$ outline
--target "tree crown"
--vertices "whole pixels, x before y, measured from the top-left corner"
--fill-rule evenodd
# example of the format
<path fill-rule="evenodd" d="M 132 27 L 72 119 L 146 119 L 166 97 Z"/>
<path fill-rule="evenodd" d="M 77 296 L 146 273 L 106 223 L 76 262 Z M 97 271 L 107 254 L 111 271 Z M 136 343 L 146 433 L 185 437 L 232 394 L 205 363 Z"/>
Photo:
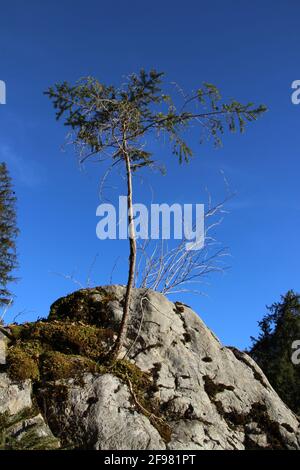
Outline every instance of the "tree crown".
<path fill-rule="evenodd" d="M 137 74 L 131 74 L 123 85 L 118 88 L 112 85 L 108 86 L 91 77 L 84 78 L 74 85 L 64 82 L 48 89 L 45 93 L 52 101 L 57 111 L 56 115 L 57 119 L 64 117 L 66 126 L 71 128 L 73 135 L 73 141 L 79 148 L 81 159 L 84 160 L 96 154 L 110 155 L 114 159 L 122 158 L 122 146 L 125 140 L 132 164 L 133 170 L 152 163 L 150 151 L 146 149 L 145 138 L 146 134 L 154 132 L 158 135 L 167 134 L 172 144 L 172 152 L 179 157 L 179 162 L 188 161 L 192 154 L 192 150 L 184 138 L 184 131 L 193 120 L 202 128 L 203 137 L 212 137 L 216 145 L 221 144 L 221 138 L 226 126 L 231 133 L 237 130 L 244 131 L 246 123 L 256 120 L 266 109 L 265 105 L 255 106 L 251 103 L 243 104 L 235 100 L 224 102 L 217 87 L 207 82 L 193 94 L 184 96 L 180 106 L 176 106 L 170 95 L 163 92 L 162 81 L 164 74 L 153 70 L 147 72 L 143 69 Z"/>

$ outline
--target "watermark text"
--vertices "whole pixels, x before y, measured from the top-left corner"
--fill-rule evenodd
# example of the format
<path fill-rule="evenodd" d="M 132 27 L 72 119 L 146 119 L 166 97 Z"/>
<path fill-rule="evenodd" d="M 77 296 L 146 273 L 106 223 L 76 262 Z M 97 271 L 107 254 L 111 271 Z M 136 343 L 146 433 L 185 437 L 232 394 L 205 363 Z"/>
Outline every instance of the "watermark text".
<path fill-rule="evenodd" d="M 292 344 L 292 348 L 294 351 L 291 357 L 291 360 L 294 365 L 299 365 L 300 363 L 300 340 L 294 340 Z"/>
<path fill-rule="evenodd" d="M 300 104 L 300 80 L 294 80 L 291 85 L 291 88 L 294 90 L 291 96 L 291 100 L 293 104 L 298 105 Z"/>
<path fill-rule="evenodd" d="M 2 105 L 6 104 L 6 85 L 4 81 L 2 80 L 0 80 L 0 105 Z"/>
<path fill-rule="evenodd" d="M 100 204 L 97 208 L 96 215 L 101 218 L 96 227 L 96 234 L 98 238 L 102 240 L 109 239 L 123 239 L 132 238 L 134 233 L 136 239 L 169 240 L 172 238 L 176 240 L 186 240 L 185 246 L 186 250 L 198 250 L 203 248 L 205 235 L 204 222 L 204 204 L 185 204 L 181 205 L 176 203 L 169 205 L 165 203 L 161 204 L 151 204 L 150 210 L 143 204 L 133 204 L 133 227 L 128 226 L 127 196 L 119 196 L 119 202 L 118 215 L 115 206 L 109 203 Z"/>

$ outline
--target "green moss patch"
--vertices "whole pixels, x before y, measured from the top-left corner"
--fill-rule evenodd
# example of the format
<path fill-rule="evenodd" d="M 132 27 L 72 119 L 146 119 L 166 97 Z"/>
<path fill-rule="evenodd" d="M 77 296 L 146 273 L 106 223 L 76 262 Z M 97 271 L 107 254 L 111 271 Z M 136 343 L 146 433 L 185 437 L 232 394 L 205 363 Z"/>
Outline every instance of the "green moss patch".
<path fill-rule="evenodd" d="M 112 342 L 113 338 L 113 331 L 110 329 L 100 328 L 82 323 L 75 323 L 68 321 L 39 321 L 39 322 L 24 324 L 20 331 L 20 326 L 17 326 L 17 342 L 33 354 L 38 354 L 45 349 L 54 349 L 66 353 L 83 355 L 92 359 L 98 359 L 104 353 L 107 348 L 107 344 Z M 15 328 L 14 325 L 11 329 L 13 336 L 15 336 Z"/>
<path fill-rule="evenodd" d="M 99 287 L 98 288 L 82 289 L 58 300 L 51 305 L 48 319 L 51 321 L 54 320 L 66 320 L 81 321 L 87 324 L 106 327 L 110 320 L 107 305 L 108 307 L 109 302 L 117 300 L 115 294 L 103 288 Z"/>
<path fill-rule="evenodd" d="M 97 363 L 90 359 L 81 356 L 69 355 L 64 354 L 57 351 L 49 351 L 41 356 L 40 361 L 40 369 L 41 377 L 45 380 L 52 381 L 54 380 L 65 379 L 79 376 L 86 372 L 90 372 L 94 373 L 99 371 L 99 367 Z"/>
<path fill-rule="evenodd" d="M 30 379 L 35 380 L 54 378 L 64 378 L 63 372 L 67 373 L 64 377 L 71 377 L 73 372 L 85 370 L 90 371 L 96 371 L 96 364 L 107 351 L 113 341 L 113 331 L 81 323 L 73 323 L 69 321 L 40 321 L 33 323 L 27 323 L 23 325 L 11 325 L 11 332 L 14 339 L 11 343 L 8 350 L 7 365 L 9 376 L 15 380 L 21 380 Z"/>
<path fill-rule="evenodd" d="M 20 380 L 22 381 L 27 379 L 38 380 L 40 375 L 39 370 L 38 363 L 25 351 L 20 347 L 16 346 L 16 347 L 10 349 L 8 353 L 7 360 L 7 364 L 9 376 L 14 380 Z"/>

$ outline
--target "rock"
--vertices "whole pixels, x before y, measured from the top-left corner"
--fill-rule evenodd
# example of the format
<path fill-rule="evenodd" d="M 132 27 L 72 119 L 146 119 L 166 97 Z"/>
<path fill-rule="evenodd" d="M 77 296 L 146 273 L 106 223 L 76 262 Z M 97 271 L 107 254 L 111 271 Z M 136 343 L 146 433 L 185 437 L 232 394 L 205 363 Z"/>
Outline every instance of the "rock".
<path fill-rule="evenodd" d="M 11 381 L 7 374 L 3 373 L 0 376 L 0 448 L 8 449 L 12 450 L 25 449 L 31 450 L 36 449 L 57 449 L 61 446 L 59 440 L 54 437 L 49 427 L 45 422 L 43 417 L 34 407 L 32 401 L 32 389 L 30 380 L 23 382 L 15 383 Z"/>
<path fill-rule="evenodd" d="M 66 297 L 59 299 L 51 305 L 49 320 L 70 319 L 104 327 L 108 325 L 115 327 L 117 323 L 121 320 L 122 314 L 122 309 L 120 306 L 124 292 L 124 287 L 120 286 L 108 286 L 104 287 L 99 287 L 83 289 L 77 291 Z"/>
<path fill-rule="evenodd" d="M 140 371 L 140 381 L 134 382 L 134 375 L 127 375 L 125 363 L 121 361 L 122 370 L 103 368 L 98 372 L 43 383 L 36 393 L 40 410 L 46 417 L 52 433 L 61 440 L 64 446 L 75 448 L 110 450 L 127 449 L 151 449 L 191 450 L 214 449 L 300 449 L 300 436 L 299 419 L 280 399 L 261 370 L 249 356 L 235 348 L 224 347 L 191 308 L 179 302 L 173 303 L 161 294 L 145 289 L 135 289 L 132 296 L 130 324 L 126 343 L 120 356 L 126 354 L 133 368 L 128 372 Z M 51 308 L 49 320 L 56 321 L 82 322 L 115 330 L 121 317 L 125 286 L 109 286 L 92 289 L 85 289 L 58 300 Z M 150 385 L 140 391 L 137 387 L 143 382 L 143 376 L 151 378 Z M 18 409 L 16 396 L 12 410 Z M 30 386 L 22 384 L 20 388 L 27 387 L 27 400 Z M 13 383 L 8 387 L 19 387 Z"/>
<path fill-rule="evenodd" d="M 32 407 L 32 402 L 31 395 L 32 389 L 31 382 L 28 380 L 23 382 L 15 383 L 11 381 L 7 374 L 1 372 L 0 377 L 0 414 L 8 414 L 9 416 L 16 415 L 25 409 Z"/>
<path fill-rule="evenodd" d="M 78 448 L 104 450 L 117 449 L 121 450 L 130 449 L 166 449 L 165 444 L 158 432 L 144 415 L 137 412 L 132 402 L 129 390 L 118 378 L 110 374 L 98 375 L 85 374 L 82 384 L 78 385 L 74 379 L 68 380 L 66 394 L 63 401 L 57 401 L 55 388 L 50 391 L 46 388 L 41 391 L 47 405 L 47 418 L 54 428 L 63 431 L 60 435 L 67 444 L 74 445 Z M 77 429 L 74 437 L 73 429 Z"/>
<path fill-rule="evenodd" d="M 13 383 L 5 373 L 0 373 L 0 449 L 11 450 L 25 449 L 29 450 L 38 449 L 56 449 L 60 447 L 60 443 L 58 439 L 54 437 L 50 429 L 39 412 L 34 407 L 32 401 L 32 388 L 29 380 L 22 383 Z"/>
<path fill-rule="evenodd" d="M 4 365 L 6 362 L 6 353 L 7 339 L 0 330 L 0 365 Z"/>
<path fill-rule="evenodd" d="M 60 441 L 54 437 L 50 429 L 46 424 L 41 414 L 36 415 L 23 420 L 21 416 L 17 422 L 13 421 L 13 424 L 10 425 L 9 421 L 7 422 L 4 434 L 5 444 L 5 449 L 16 450 L 45 450 L 60 449 Z"/>

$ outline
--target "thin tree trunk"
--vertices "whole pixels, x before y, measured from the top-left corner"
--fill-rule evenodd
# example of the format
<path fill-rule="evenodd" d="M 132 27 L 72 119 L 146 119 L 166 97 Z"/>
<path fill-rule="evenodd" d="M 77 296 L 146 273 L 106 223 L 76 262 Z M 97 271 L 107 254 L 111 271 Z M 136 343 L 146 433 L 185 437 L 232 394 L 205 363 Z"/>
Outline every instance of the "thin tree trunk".
<path fill-rule="evenodd" d="M 114 362 L 117 358 L 126 338 L 128 326 L 128 322 L 130 315 L 130 310 L 131 294 L 134 283 L 136 260 L 136 245 L 135 232 L 133 218 L 132 182 L 132 175 L 130 158 L 127 151 L 126 143 L 124 141 L 123 148 L 123 153 L 126 166 L 127 188 L 127 204 L 128 216 L 129 238 L 130 249 L 128 278 L 124 302 L 123 313 L 118 336 L 108 356 L 110 362 Z"/>

